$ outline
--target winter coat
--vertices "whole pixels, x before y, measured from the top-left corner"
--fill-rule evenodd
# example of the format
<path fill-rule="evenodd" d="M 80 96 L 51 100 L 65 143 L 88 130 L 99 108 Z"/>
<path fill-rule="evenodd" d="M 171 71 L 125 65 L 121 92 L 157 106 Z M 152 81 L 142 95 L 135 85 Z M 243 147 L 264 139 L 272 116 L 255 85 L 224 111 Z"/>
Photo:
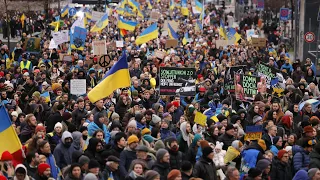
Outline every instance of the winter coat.
<path fill-rule="evenodd" d="M 293 146 L 293 150 L 292 150 L 294 154 L 293 161 L 293 167 L 295 172 L 299 171 L 299 170 L 303 169 L 307 171 L 309 169 L 308 167 L 310 163 L 310 157 L 305 150 L 301 147 L 297 145 L 295 146 Z"/>
<path fill-rule="evenodd" d="M 162 128 L 160 130 L 161 140 L 163 140 L 163 141 L 168 138 L 171 137 L 177 138 L 176 137 L 176 136 L 170 129 L 166 129 Z"/>
<path fill-rule="evenodd" d="M 108 166 L 107 165 L 103 172 L 102 175 L 103 173 L 104 180 L 108 180 L 108 178 L 111 178 L 112 175 L 113 179 L 114 180 L 120 180 L 120 172 L 121 171 L 117 170 L 113 172 L 112 172 Z"/>
<path fill-rule="evenodd" d="M 51 178 L 52 177 L 55 179 L 57 179 L 59 175 L 60 171 L 60 170 L 56 163 L 55 158 L 52 154 L 49 154 L 46 159 L 46 163 L 50 165 L 51 174 Z"/>
<path fill-rule="evenodd" d="M 137 159 L 136 152 L 132 150 L 128 147 L 126 147 L 120 154 L 120 163 L 119 167 L 121 175 L 127 175 L 128 173 L 128 171 L 132 161 L 136 159 Z"/>
<path fill-rule="evenodd" d="M 285 163 L 281 162 L 277 157 L 275 158 L 274 158 L 272 162 L 272 166 L 270 174 L 271 174 L 270 176 L 272 180 L 274 179 L 277 180 L 292 180 L 292 175 L 291 168 L 290 164 Z"/>
<path fill-rule="evenodd" d="M 193 173 L 194 177 L 203 178 L 201 179 L 208 180 L 217 180 L 217 170 L 215 164 L 211 161 L 213 160 L 206 159 L 202 157 L 196 163 L 194 167 Z"/>
<path fill-rule="evenodd" d="M 318 168 L 319 170 L 320 166 L 320 155 L 317 151 L 313 150 L 310 154 L 309 157 L 310 155 L 310 162 L 309 166 L 310 170 L 312 168 Z"/>
<path fill-rule="evenodd" d="M 85 155 L 90 159 L 91 159 L 95 160 L 99 162 L 101 166 L 103 166 L 105 162 L 104 161 L 102 157 L 101 158 L 101 153 L 103 152 L 97 152 L 96 149 L 97 144 L 100 143 L 102 144 L 102 141 L 96 138 L 91 138 L 89 141 L 89 143 L 86 150 L 84 151 L 84 155 Z"/>
<path fill-rule="evenodd" d="M 118 157 L 116 158 L 120 158 L 120 155 L 121 153 L 124 149 L 119 148 L 117 145 L 114 145 L 108 150 L 109 154 L 113 154 L 111 155 Z"/>
<path fill-rule="evenodd" d="M 32 134 L 33 135 L 35 131 L 35 127 L 31 126 L 28 123 L 21 131 L 19 137 L 20 140 L 23 145 L 26 141 L 27 141 L 32 138 Z"/>
<path fill-rule="evenodd" d="M 268 151 L 269 149 L 270 151 L 271 146 L 273 143 L 271 139 L 271 138 L 268 133 L 266 133 L 262 136 L 262 140 L 264 140 Z"/>
<path fill-rule="evenodd" d="M 218 137 L 218 141 L 221 142 L 225 143 L 224 144 L 222 149 L 225 150 L 227 150 L 230 145 L 231 147 L 232 142 L 235 140 L 236 140 L 234 136 L 231 136 L 225 133 L 225 134 L 222 135 Z"/>
<path fill-rule="evenodd" d="M 104 134 L 104 139 L 106 144 L 108 144 L 111 137 L 111 136 L 108 130 L 106 125 L 104 123 L 103 125 L 103 129 L 100 128 L 95 122 L 91 122 L 88 126 L 88 134 L 91 138 L 92 137 L 95 131 L 98 130 L 103 130 Z"/>
<path fill-rule="evenodd" d="M 81 122 L 82 119 L 85 118 L 86 118 L 87 110 L 83 109 L 84 110 L 77 109 L 73 111 L 72 114 L 72 121 L 76 126 L 78 128 L 80 126 Z"/>
<path fill-rule="evenodd" d="M 170 170 L 171 170 L 170 165 L 169 163 L 161 163 L 158 161 L 153 165 L 152 170 L 153 170 L 159 173 L 160 175 L 160 180 L 167 180 L 167 175 L 169 174 Z"/>
<path fill-rule="evenodd" d="M 57 166 L 61 169 L 62 169 L 68 165 L 70 165 L 72 162 L 72 156 L 73 152 L 77 151 L 71 143 L 71 145 L 70 147 L 66 147 L 65 143 L 65 139 L 68 138 L 72 138 L 72 136 L 70 132 L 66 131 L 67 132 L 64 132 L 62 136 L 61 141 L 56 147 L 53 153 L 54 156 L 56 161 Z"/>
<path fill-rule="evenodd" d="M 252 144 L 246 149 L 241 152 L 242 159 L 240 171 L 246 172 L 247 173 L 249 169 L 255 167 L 257 162 L 261 159 L 263 159 L 263 156 L 264 152 L 261 147 L 257 144 Z"/>
<path fill-rule="evenodd" d="M 59 122 L 61 123 L 63 118 L 62 117 L 60 113 L 61 112 L 56 112 L 53 114 L 51 114 L 45 122 L 46 128 L 46 132 L 52 132 L 54 129 L 55 124 Z"/>
<path fill-rule="evenodd" d="M 171 169 L 180 169 L 183 159 L 183 153 L 179 151 L 175 152 L 176 151 L 172 151 L 172 150 L 167 148 L 168 151 L 170 155 L 170 165 Z"/>

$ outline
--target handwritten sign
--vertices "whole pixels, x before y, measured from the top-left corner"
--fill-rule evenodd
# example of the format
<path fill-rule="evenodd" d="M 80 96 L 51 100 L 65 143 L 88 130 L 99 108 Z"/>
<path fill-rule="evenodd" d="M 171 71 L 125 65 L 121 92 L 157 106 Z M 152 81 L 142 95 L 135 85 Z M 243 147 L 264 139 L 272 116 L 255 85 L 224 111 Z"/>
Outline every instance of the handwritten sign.
<path fill-rule="evenodd" d="M 168 48 L 174 48 L 178 46 L 178 41 L 175 39 L 170 39 L 166 41 L 165 47 Z"/>
<path fill-rule="evenodd" d="M 81 95 L 86 93 L 86 79 L 72 79 L 70 82 L 70 93 L 74 95 Z"/>
<path fill-rule="evenodd" d="M 124 45 L 123 41 L 116 41 L 116 47 L 124 47 Z"/>
<path fill-rule="evenodd" d="M 244 138 L 246 140 L 257 140 L 262 138 L 262 132 L 263 128 L 262 125 L 257 125 L 259 126 L 247 126 L 246 129 L 246 134 Z"/>
<path fill-rule="evenodd" d="M 50 49 L 55 49 L 59 46 L 56 44 L 55 43 L 55 42 L 52 38 L 49 45 L 49 49 L 52 50 Z"/>
<path fill-rule="evenodd" d="M 97 21 L 101 19 L 105 13 L 96 11 L 92 11 L 92 19 L 90 20 L 95 21 Z"/>
<path fill-rule="evenodd" d="M 165 55 L 166 57 L 166 52 L 164 52 L 159 50 L 155 50 L 155 56 L 160 59 L 164 59 Z"/>
<path fill-rule="evenodd" d="M 264 38 L 253 38 L 253 35 L 252 37 L 252 46 L 257 47 L 266 47 L 266 39 Z"/>
<path fill-rule="evenodd" d="M 93 55 L 102 55 L 106 54 L 106 42 L 104 41 L 93 41 Z"/>

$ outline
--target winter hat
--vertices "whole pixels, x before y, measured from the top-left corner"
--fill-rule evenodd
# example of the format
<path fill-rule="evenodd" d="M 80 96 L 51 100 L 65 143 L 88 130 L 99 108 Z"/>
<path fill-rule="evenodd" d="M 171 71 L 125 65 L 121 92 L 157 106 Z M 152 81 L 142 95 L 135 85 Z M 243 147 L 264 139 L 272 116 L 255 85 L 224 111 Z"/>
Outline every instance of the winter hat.
<path fill-rule="evenodd" d="M 311 147 L 317 143 L 316 140 L 308 137 L 302 139 L 302 145 L 301 143 L 302 148 L 309 147 Z"/>
<path fill-rule="evenodd" d="M 205 147 L 202 149 L 202 157 L 207 157 L 210 153 L 214 152 L 212 148 L 209 146 Z"/>
<path fill-rule="evenodd" d="M 313 128 L 309 125 L 303 128 L 303 133 L 306 133 L 313 132 Z"/>
<path fill-rule="evenodd" d="M 217 141 L 216 144 L 215 149 L 217 149 L 222 150 L 222 146 L 225 144 L 222 142 Z"/>
<path fill-rule="evenodd" d="M 156 103 L 153 105 L 153 109 L 156 111 L 158 111 L 161 105 L 160 103 Z"/>
<path fill-rule="evenodd" d="M 117 142 L 119 142 L 122 137 L 126 139 L 127 137 L 125 133 L 123 132 L 117 132 L 114 137 L 114 143 L 116 146 Z"/>
<path fill-rule="evenodd" d="M 232 142 L 231 146 L 236 149 L 240 151 L 240 148 L 243 147 L 243 143 L 241 141 L 237 140 L 236 140 Z"/>
<path fill-rule="evenodd" d="M 78 163 L 81 165 L 79 166 L 84 166 L 82 165 L 86 164 L 90 162 L 90 160 L 87 156 L 84 155 L 80 156 L 79 160 L 78 161 Z"/>
<path fill-rule="evenodd" d="M 129 136 L 127 141 L 129 146 L 130 144 L 134 143 L 138 143 L 139 141 L 138 137 L 136 135 L 132 135 L 130 136 Z"/>
<path fill-rule="evenodd" d="M 225 129 L 225 131 L 228 131 L 235 128 L 234 127 L 232 124 L 228 124 Z"/>
<path fill-rule="evenodd" d="M 114 112 L 113 112 L 111 116 L 111 119 L 112 121 L 116 119 L 120 119 L 120 117 L 118 113 Z"/>
<path fill-rule="evenodd" d="M 5 176 L 1 175 L 0 176 L 0 180 L 7 180 L 7 178 Z"/>
<path fill-rule="evenodd" d="M 138 96 L 139 94 L 137 90 L 133 90 L 131 94 L 133 96 Z"/>
<path fill-rule="evenodd" d="M 154 114 L 152 116 L 152 120 L 151 120 L 153 124 L 156 124 L 160 122 L 161 120 L 162 119 L 158 116 Z"/>
<path fill-rule="evenodd" d="M 292 151 L 292 146 L 286 146 L 285 149 L 287 152 Z"/>
<path fill-rule="evenodd" d="M 156 157 L 158 162 L 160 162 L 160 160 L 162 160 L 165 154 L 169 152 L 165 149 L 158 149 L 156 153 Z"/>
<path fill-rule="evenodd" d="M 96 168 L 100 168 L 100 166 L 99 162 L 93 159 L 92 158 L 89 162 L 88 167 L 88 169 Z"/>
<path fill-rule="evenodd" d="M 19 117 L 18 116 L 18 115 L 17 111 L 13 111 L 11 114 L 11 116 Z"/>
<path fill-rule="evenodd" d="M 248 172 L 248 177 L 254 178 L 262 174 L 262 171 L 257 168 L 251 168 Z"/>
<path fill-rule="evenodd" d="M 172 101 L 172 103 L 177 109 L 180 105 L 181 104 L 177 101 Z"/>
<path fill-rule="evenodd" d="M 147 180 L 153 180 L 158 176 L 159 176 L 161 175 L 157 172 L 153 170 L 148 170 L 145 174 L 144 178 Z"/>
<path fill-rule="evenodd" d="M 165 118 L 169 116 L 171 114 L 167 112 L 162 115 L 164 119 Z"/>
<path fill-rule="evenodd" d="M 189 114 L 194 114 L 192 113 L 196 110 L 194 106 L 189 106 L 188 109 Z"/>
<path fill-rule="evenodd" d="M 284 115 L 287 116 L 292 117 L 293 115 L 293 113 L 291 111 L 287 110 Z"/>
<path fill-rule="evenodd" d="M 308 174 L 306 170 L 299 170 L 295 175 L 292 180 L 308 180 L 309 178 Z"/>
<path fill-rule="evenodd" d="M 183 161 L 181 164 L 181 171 L 186 172 L 192 169 L 193 166 L 191 162 L 189 161 Z"/>
<path fill-rule="evenodd" d="M 36 91 L 31 95 L 37 97 L 39 100 L 40 96 L 40 92 Z"/>
<path fill-rule="evenodd" d="M 137 122 L 135 120 L 131 120 L 128 124 L 127 127 L 133 127 L 137 128 Z"/>
<path fill-rule="evenodd" d="M 72 119 L 72 115 L 68 112 L 63 112 L 63 116 L 62 114 L 63 120 L 65 120 L 66 121 L 70 119 L 71 117 Z"/>
<path fill-rule="evenodd" d="M 291 128 L 291 123 L 290 116 L 283 116 L 281 119 L 282 122 L 286 127 Z"/>
<path fill-rule="evenodd" d="M 175 169 L 174 169 L 170 171 L 167 177 L 167 180 L 175 180 L 175 178 L 178 178 L 176 177 L 181 176 L 181 172 L 179 170 Z"/>
<path fill-rule="evenodd" d="M 210 146 L 208 141 L 204 140 L 200 140 L 200 147 L 202 148 Z"/>
<path fill-rule="evenodd" d="M 63 104 L 59 104 L 58 106 L 57 104 L 57 109 L 58 111 L 63 110 L 64 106 Z"/>
<path fill-rule="evenodd" d="M 42 131 L 46 132 L 46 131 L 45 127 L 41 125 L 37 125 L 36 130 L 35 128 L 35 133 L 40 132 L 38 131 Z"/>
<path fill-rule="evenodd" d="M 283 150 L 279 150 L 277 155 L 278 157 L 278 159 L 282 159 L 283 156 L 286 152 L 287 154 L 287 151 L 282 149 Z"/>
<path fill-rule="evenodd" d="M 57 122 L 54 127 L 54 129 L 58 128 L 59 126 L 62 130 L 62 124 L 59 122 Z"/>
<path fill-rule="evenodd" d="M 142 123 L 141 122 L 141 121 L 143 118 L 143 114 L 139 113 L 137 113 L 136 115 L 135 113 L 135 118 L 136 122 Z"/>
<path fill-rule="evenodd" d="M 38 167 L 38 171 L 39 175 L 43 175 L 44 171 L 46 171 L 46 169 L 50 168 L 50 165 L 46 163 L 41 163 L 43 164 L 39 164 Z"/>
<path fill-rule="evenodd" d="M 265 151 L 267 148 L 264 140 L 260 139 L 258 141 L 258 145 Z"/>
<path fill-rule="evenodd" d="M 151 133 L 150 129 L 146 128 L 145 128 L 141 131 L 141 135 L 144 136 L 146 134 L 150 134 Z"/>
<path fill-rule="evenodd" d="M 262 117 L 257 115 L 253 117 L 253 124 L 255 124 L 261 121 L 262 121 Z"/>
<path fill-rule="evenodd" d="M 308 175 L 311 180 L 315 175 L 316 173 L 319 169 L 317 168 L 312 168 L 308 170 Z"/>
<path fill-rule="evenodd" d="M 158 151 L 160 149 L 164 149 L 165 147 L 165 146 L 162 140 L 157 140 L 159 141 L 156 141 L 154 148 L 155 151 Z"/>
<path fill-rule="evenodd" d="M 262 159 L 258 161 L 256 167 L 258 169 L 262 171 L 264 171 L 271 163 L 272 162 L 268 159 Z"/>
<path fill-rule="evenodd" d="M 146 133 L 143 137 L 143 139 L 150 143 L 154 141 L 154 139 L 151 135 L 147 134 Z"/>
<path fill-rule="evenodd" d="M 84 180 L 98 180 L 98 178 L 96 177 L 97 176 L 92 173 L 88 173 L 84 178 Z"/>
<path fill-rule="evenodd" d="M 280 136 L 277 136 L 273 138 L 273 144 L 275 144 L 280 140 Z"/>
<path fill-rule="evenodd" d="M 166 146 L 167 145 L 169 148 L 171 144 L 171 143 L 176 142 L 178 142 L 176 138 L 174 137 L 170 137 L 166 138 L 164 142 Z"/>
<path fill-rule="evenodd" d="M 220 123 L 221 121 L 222 123 L 222 121 L 227 119 L 227 117 L 222 114 L 219 114 L 217 117 Z"/>
<path fill-rule="evenodd" d="M 0 162 L 1 161 L 12 161 L 13 159 L 13 157 L 9 151 L 4 151 L 1 156 Z"/>
<path fill-rule="evenodd" d="M 166 107 L 167 110 L 171 108 L 173 106 L 175 106 L 171 103 L 168 103 Z"/>
<path fill-rule="evenodd" d="M 315 126 L 319 124 L 319 118 L 316 116 L 312 116 L 309 121 L 312 126 Z"/>
<path fill-rule="evenodd" d="M 300 126 L 303 128 L 307 126 L 311 125 L 309 121 L 310 120 L 303 120 L 302 122 L 301 120 Z M 306 117 L 308 117 L 307 115 Z"/>

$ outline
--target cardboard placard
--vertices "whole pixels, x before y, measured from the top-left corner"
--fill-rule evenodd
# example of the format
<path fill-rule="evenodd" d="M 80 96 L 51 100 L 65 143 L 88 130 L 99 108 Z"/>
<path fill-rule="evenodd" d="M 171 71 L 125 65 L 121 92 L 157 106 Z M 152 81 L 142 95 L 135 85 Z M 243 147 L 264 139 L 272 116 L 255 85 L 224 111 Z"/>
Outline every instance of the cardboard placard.
<path fill-rule="evenodd" d="M 154 11 L 152 11 L 150 17 L 151 20 L 154 21 L 158 21 L 158 20 L 161 16 L 162 15 L 158 12 Z"/>
<path fill-rule="evenodd" d="M 32 52 L 36 52 L 40 51 L 40 44 L 41 38 L 36 38 L 30 37 L 32 38 L 26 38 L 23 45 L 23 49 L 26 51 Z M 48 48 L 49 46 L 49 42 L 47 46 Z"/>
<path fill-rule="evenodd" d="M 178 31 L 179 27 L 179 23 L 173 20 L 169 21 L 170 20 L 166 20 L 164 24 L 163 30 L 168 30 L 168 22 L 174 30 L 176 33 Z"/>
<path fill-rule="evenodd" d="M 70 55 L 64 55 L 63 57 L 63 61 L 70 62 L 72 62 L 72 56 Z"/>
<path fill-rule="evenodd" d="M 106 43 L 103 39 L 102 41 L 93 41 L 92 43 L 93 51 L 93 55 L 102 55 L 106 54 Z"/>
<path fill-rule="evenodd" d="M 155 50 L 155 56 L 160 59 L 164 59 L 165 55 L 166 57 L 166 52 L 164 52 L 159 50 Z"/>
<path fill-rule="evenodd" d="M 107 50 L 110 51 L 112 51 L 115 47 L 116 49 L 116 42 L 112 42 L 108 44 L 107 45 Z"/>
<path fill-rule="evenodd" d="M 66 54 L 60 53 L 59 54 L 59 60 L 62 61 L 63 60 L 63 56 Z"/>
<path fill-rule="evenodd" d="M 266 47 L 266 39 L 264 38 L 252 38 L 252 46 L 257 47 Z"/>
<path fill-rule="evenodd" d="M 101 19 L 105 13 L 96 11 L 92 11 L 92 19 L 90 20 L 95 21 L 97 21 Z"/>
<path fill-rule="evenodd" d="M 124 47 L 124 42 L 122 41 L 116 41 L 116 47 Z"/>
<path fill-rule="evenodd" d="M 86 79 L 72 79 L 70 82 L 70 93 L 74 95 L 82 95 L 86 93 Z"/>
<path fill-rule="evenodd" d="M 174 39 L 168 39 L 170 40 L 166 40 L 165 48 L 174 48 L 178 46 L 178 40 Z"/>
<path fill-rule="evenodd" d="M 226 40 L 215 40 L 216 46 L 217 47 L 221 47 L 219 46 L 225 47 L 229 45 L 235 44 L 234 43 L 234 41 Z"/>
<path fill-rule="evenodd" d="M 49 48 L 50 50 L 58 48 L 58 46 L 52 38 L 49 45 Z"/>

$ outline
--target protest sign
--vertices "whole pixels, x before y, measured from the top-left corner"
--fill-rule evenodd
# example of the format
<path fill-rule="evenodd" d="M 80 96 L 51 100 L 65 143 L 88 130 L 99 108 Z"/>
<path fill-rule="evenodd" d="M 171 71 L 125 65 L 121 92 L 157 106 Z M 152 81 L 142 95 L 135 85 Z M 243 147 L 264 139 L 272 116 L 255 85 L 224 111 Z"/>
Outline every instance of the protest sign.
<path fill-rule="evenodd" d="M 166 52 L 161 51 L 156 49 L 155 52 L 155 56 L 160 59 L 164 59 L 165 55 L 166 57 Z"/>
<path fill-rule="evenodd" d="M 266 39 L 264 38 L 254 38 L 252 37 L 251 41 L 252 39 L 252 46 L 255 47 L 266 47 Z"/>
<path fill-rule="evenodd" d="M 23 49 L 28 52 L 39 52 L 40 50 L 40 43 L 41 39 L 40 38 L 36 38 L 30 37 L 32 38 L 26 38 L 23 45 Z"/>
<path fill-rule="evenodd" d="M 52 38 L 49 45 L 49 48 L 50 50 L 55 49 L 59 46 L 56 44 L 55 43 L 55 42 Z"/>
<path fill-rule="evenodd" d="M 200 112 L 196 112 L 195 119 L 194 117 L 194 122 L 202 126 L 206 126 L 207 116 L 203 114 Z"/>
<path fill-rule="evenodd" d="M 97 21 L 101 19 L 105 13 L 96 11 L 92 11 L 92 19 L 90 20 L 95 21 Z"/>
<path fill-rule="evenodd" d="M 196 92 L 196 88 L 195 84 L 196 78 L 195 68 L 186 68 L 166 67 L 160 67 L 160 94 L 163 95 L 174 95 L 179 94 L 182 96 L 194 96 Z"/>
<path fill-rule="evenodd" d="M 254 29 L 248 29 L 250 30 L 246 30 L 247 39 L 250 40 L 253 35 L 255 35 L 255 33 Z"/>
<path fill-rule="evenodd" d="M 93 47 L 93 55 L 103 55 L 107 53 L 106 48 L 106 43 L 103 39 L 102 41 L 93 41 L 92 45 Z"/>
<path fill-rule="evenodd" d="M 253 76 L 249 75 L 239 74 L 235 74 L 235 78 L 234 76 L 235 82 L 235 91 L 236 97 L 238 100 L 245 101 L 253 101 L 254 98 L 258 91 L 257 85 L 260 80 L 260 77 Z"/>
<path fill-rule="evenodd" d="M 74 95 L 82 95 L 86 93 L 86 79 L 72 79 L 70 82 L 70 93 Z"/>
<path fill-rule="evenodd" d="M 56 45 L 60 45 L 61 44 L 69 41 L 69 34 L 68 30 L 61 30 L 63 31 L 53 32 L 52 33 L 52 37 Z"/>
<path fill-rule="evenodd" d="M 116 47 L 124 47 L 124 42 L 122 41 L 116 41 Z"/>
<path fill-rule="evenodd" d="M 233 45 L 234 43 L 234 41 L 228 40 L 215 40 L 216 47 L 221 47 L 219 46 L 225 47 L 229 45 Z"/>
<path fill-rule="evenodd" d="M 235 91 L 234 76 L 235 73 L 240 74 L 244 74 L 245 68 L 245 66 L 233 66 L 229 67 L 226 67 L 224 82 L 224 90 L 229 91 L 231 93 L 233 93 Z"/>
<path fill-rule="evenodd" d="M 246 126 L 245 132 L 246 134 L 244 138 L 245 141 L 250 140 L 257 140 L 262 138 L 262 134 L 263 126 L 261 125 L 258 125 L 254 126 Z"/>
<path fill-rule="evenodd" d="M 72 56 L 70 55 L 64 55 L 63 57 L 63 61 L 70 62 L 72 62 Z"/>
<path fill-rule="evenodd" d="M 85 49 L 84 48 L 87 32 L 88 31 L 84 28 L 76 26 L 74 30 L 73 36 L 72 34 L 70 41 L 71 45 L 71 47 L 72 49 L 81 50 Z"/>
<path fill-rule="evenodd" d="M 178 40 L 174 39 L 169 39 L 167 40 L 166 41 L 165 48 L 174 48 L 178 46 Z"/>
<path fill-rule="evenodd" d="M 152 10 L 150 17 L 151 20 L 154 21 L 158 21 L 159 17 L 160 19 L 161 14 L 159 12 L 153 11 Z"/>
<path fill-rule="evenodd" d="M 166 20 L 164 24 L 163 30 L 168 30 L 168 22 L 172 28 L 175 32 L 177 32 L 179 27 L 179 23 L 173 20 L 168 21 L 170 20 Z"/>

